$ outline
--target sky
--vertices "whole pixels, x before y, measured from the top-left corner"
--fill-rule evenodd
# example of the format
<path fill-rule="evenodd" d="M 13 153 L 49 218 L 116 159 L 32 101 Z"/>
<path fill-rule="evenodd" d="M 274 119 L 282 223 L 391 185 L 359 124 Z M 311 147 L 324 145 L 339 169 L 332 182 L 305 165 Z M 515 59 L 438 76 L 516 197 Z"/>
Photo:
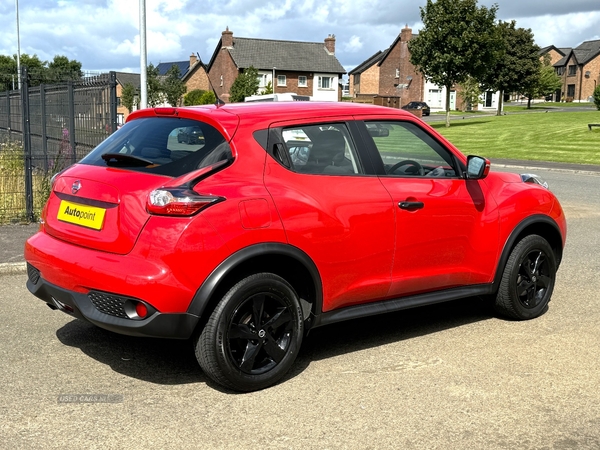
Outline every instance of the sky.
<path fill-rule="evenodd" d="M 189 60 L 190 53 L 198 54 L 205 63 L 209 61 L 226 26 L 238 37 L 315 42 L 322 42 L 330 33 L 336 36 L 336 57 L 348 72 L 380 50 L 386 50 L 406 24 L 416 33 L 422 27 L 420 8 L 426 5 L 426 0 L 146 0 L 147 62 L 153 64 Z M 36 55 L 43 61 L 51 61 L 55 55 L 62 55 L 81 62 L 83 70 L 95 72 L 118 71 L 139 73 L 140 62 L 139 13 L 140 0 L 0 0 L 0 55 L 17 54 L 17 32 L 16 7 L 18 1 L 20 48 L 22 54 Z M 538 46 L 575 47 L 584 41 L 600 39 L 600 0 L 479 0 L 479 6 L 498 5 L 497 19 L 506 21 L 515 19 L 518 27 L 531 28 Z"/>

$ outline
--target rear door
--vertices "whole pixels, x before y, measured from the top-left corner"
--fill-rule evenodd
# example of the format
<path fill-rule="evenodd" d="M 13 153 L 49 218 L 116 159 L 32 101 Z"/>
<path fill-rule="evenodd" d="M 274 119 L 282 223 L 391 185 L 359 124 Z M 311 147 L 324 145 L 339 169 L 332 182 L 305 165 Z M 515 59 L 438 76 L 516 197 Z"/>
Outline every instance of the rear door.
<path fill-rule="evenodd" d="M 395 215 L 390 195 L 376 176 L 372 175 L 371 162 L 358 154 L 351 132 L 353 124 L 342 119 L 330 118 L 325 121 L 308 120 L 300 125 L 293 123 L 277 123 L 270 131 L 265 178 L 265 183 L 274 200 L 283 223 L 288 242 L 304 251 L 315 263 L 321 276 L 323 287 L 323 311 L 384 298 L 390 288 L 392 261 L 394 253 Z"/>

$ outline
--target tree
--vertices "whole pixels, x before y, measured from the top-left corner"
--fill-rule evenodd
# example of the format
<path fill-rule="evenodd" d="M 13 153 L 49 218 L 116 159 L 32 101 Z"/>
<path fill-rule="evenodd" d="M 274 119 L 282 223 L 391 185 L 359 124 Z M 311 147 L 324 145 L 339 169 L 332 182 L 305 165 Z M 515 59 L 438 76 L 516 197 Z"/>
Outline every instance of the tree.
<path fill-rule="evenodd" d="M 175 64 L 167 71 L 166 75 L 161 84 L 164 95 L 168 104 L 175 107 L 179 105 L 181 97 L 186 93 L 187 88 L 181 79 L 181 73 L 179 67 Z"/>
<path fill-rule="evenodd" d="M 427 0 L 426 6 L 420 8 L 424 28 L 407 44 L 411 54 L 410 61 L 429 81 L 446 88 L 446 126 L 450 126 L 450 92 L 453 86 L 465 82 L 470 76 L 479 81 L 485 76 L 489 67 L 494 65 L 502 48 L 502 42 L 495 25 L 496 5 L 489 8 L 477 6 L 477 0 Z"/>
<path fill-rule="evenodd" d="M 465 111 L 472 107 L 473 105 L 477 105 L 481 94 L 481 91 L 479 82 L 471 77 L 469 77 L 466 81 L 461 84 L 462 89 L 459 94 L 462 99 L 464 103 Z"/>
<path fill-rule="evenodd" d="M 8 90 L 17 89 L 18 83 L 18 79 L 16 59 L 4 55 L 0 55 L 0 93 Z"/>
<path fill-rule="evenodd" d="M 504 92 L 522 92 L 529 86 L 534 85 L 539 77 L 540 70 L 539 47 L 535 44 L 532 29 L 516 28 L 516 21 L 507 22 L 500 21 L 496 27 L 502 39 L 503 47 L 501 57 L 497 58 L 494 64 L 489 66 L 488 72 L 482 80 L 485 90 L 500 91 L 500 98 L 498 103 L 497 116 L 502 114 L 502 98 Z"/>
<path fill-rule="evenodd" d="M 230 102 L 244 102 L 245 97 L 257 94 L 259 85 L 258 74 L 258 70 L 251 66 L 237 76 L 230 90 Z"/>
<path fill-rule="evenodd" d="M 137 104 L 137 91 L 132 83 L 128 83 L 123 86 L 121 93 L 121 104 L 126 108 L 127 108 L 130 113 L 133 112 L 134 108 Z"/>
<path fill-rule="evenodd" d="M 157 67 L 150 63 L 147 69 L 147 101 L 148 107 L 155 107 L 160 105 L 164 101 L 164 96 L 162 90 L 161 82 L 159 78 L 159 71 Z"/>
<path fill-rule="evenodd" d="M 596 87 L 593 92 L 593 101 L 598 110 L 600 110 L 600 85 Z"/>
<path fill-rule="evenodd" d="M 79 80 L 83 75 L 81 68 L 82 64 L 75 60 L 70 60 L 65 56 L 56 55 L 51 63 L 49 63 L 46 78 L 47 82 L 52 83 L 61 82 L 71 80 Z"/>
<path fill-rule="evenodd" d="M 201 99 L 203 95 L 206 91 L 199 89 L 195 89 L 185 94 L 184 99 L 184 105 L 187 106 L 200 105 Z"/>
<path fill-rule="evenodd" d="M 544 97 L 553 93 L 557 90 L 561 88 L 562 84 L 560 77 L 556 74 L 554 69 L 551 64 L 550 57 L 547 53 L 542 63 L 541 63 L 537 74 L 525 88 L 517 92 L 528 97 L 528 108 L 531 108 L 531 100 L 540 97 Z"/>

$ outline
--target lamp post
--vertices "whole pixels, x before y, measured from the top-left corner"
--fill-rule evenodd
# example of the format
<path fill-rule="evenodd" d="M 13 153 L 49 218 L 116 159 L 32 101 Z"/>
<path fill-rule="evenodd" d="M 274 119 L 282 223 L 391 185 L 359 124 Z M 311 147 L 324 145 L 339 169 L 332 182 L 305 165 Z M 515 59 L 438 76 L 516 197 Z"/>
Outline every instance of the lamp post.
<path fill-rule="evenodd" d="M 145 0 L 139 0 L 140 30 L 140 109 L 143 109 L 147 107 L 147 59 L 146 36 L 146 7 Z"/>
<path fill-rule="evenodd" d="M 18 76 L 17 74 L 18 86 L 19 91 L 21 88 L 21 83 L 20 62 L 20 39 L 19 22 L 18 1 L 19 0 L 15 0 L 16 10 L 16 19 L 17 41 L 17 68 Z"/>

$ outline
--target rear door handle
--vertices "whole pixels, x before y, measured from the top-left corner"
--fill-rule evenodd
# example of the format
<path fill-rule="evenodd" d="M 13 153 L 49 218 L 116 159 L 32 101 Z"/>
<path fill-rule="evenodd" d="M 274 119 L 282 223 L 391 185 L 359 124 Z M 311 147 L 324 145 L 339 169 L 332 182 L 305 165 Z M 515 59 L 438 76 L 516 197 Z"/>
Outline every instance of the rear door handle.
<path fill-rule="evenodd" d="M 400 209 L 411 210 L 421 209 L 425 207 L 423 202 L 415 201 L 402 201 L 404 202 L 399 202 L 398 205 Z"/>

